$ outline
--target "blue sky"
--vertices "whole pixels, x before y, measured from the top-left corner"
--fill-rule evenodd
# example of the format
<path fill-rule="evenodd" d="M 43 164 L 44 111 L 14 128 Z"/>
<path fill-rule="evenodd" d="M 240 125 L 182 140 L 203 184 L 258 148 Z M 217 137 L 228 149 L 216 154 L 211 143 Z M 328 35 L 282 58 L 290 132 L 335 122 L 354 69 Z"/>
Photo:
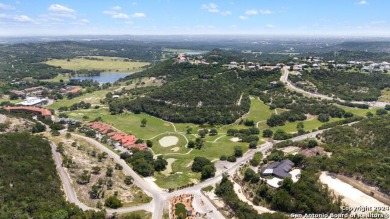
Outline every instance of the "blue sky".
<path fill-rule="evenodd" d="M 163 35 L 174 34 L 248 34 L 271 35 L 314 35 L 323 36 L 340 35 L 363 36 L 390 36 L 390 0 L 213 0 L 209 1 L 197 0 L 112 0 L 108 1 L 98 0 L 20 0 L 16 1 L 6 0 L 0 0 L 0 35 L 14 36 L 39 35 L 85 35 L 106 34 L 110 35 L 131 34 L 159 34 Z"/>

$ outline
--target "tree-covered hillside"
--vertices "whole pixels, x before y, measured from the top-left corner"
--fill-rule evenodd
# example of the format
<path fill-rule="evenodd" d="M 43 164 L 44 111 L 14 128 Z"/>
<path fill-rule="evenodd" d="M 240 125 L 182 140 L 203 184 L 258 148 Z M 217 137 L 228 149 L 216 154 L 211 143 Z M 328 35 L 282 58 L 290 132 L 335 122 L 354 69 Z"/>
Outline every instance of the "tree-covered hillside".
<path fill-rule="evenodd" d="M 264 71 L 260 70 L 256 71 L 231 70 L 224 68 L 220 65 L 215 66 L 211 65 L 205 66 L 186 63 L 177 64 L 173 60 L 169 60 L 156 67 L 134 75 L 128 78 L 153 77 L 164 78 L 165 83 L 160 87 L 147 90 L 142 95 L 138 95 L 132 99 L 126 97 L 109 101 L 111 113 L 120 113 L 125 109 L 130 110 L 136 113 L 144 112 L 172 122 L 189 122 L 199 124 L 207 123 L 212 124 L 227 124 L 232 123 L 244 114 L 248 112 L 250 105 L 249 94 L 256 94 L 273 86 L 270 82 L 277 80 L 280 76 L 280 71 Z"/>
<path fill-rule="evenodd" d="M 105 218 L 105 213 L 84 212 L 76 206 L 65 201 L 64 195 L 61 189 L 61 184 L 52 156 L 51 149 L 47 140 L 27 133 L 16 133 L 12 134 L 0 134 L 0 218 L 86 218 L 101 219 Z"/>
<path fill-rule="evenodd" d="M 323 133 L 322 137 L 328 148 L 332 153 L 331 159 L 321 161 L 323 167 L 329 171 L 355 177 L 368 184 L 379 187 L 385 193 L 390 194 L 390 155 L 389 150 L 390 134 L 390 116 L 380 116 L 382 117 L 377 117 L 366 119 L 352 126 L 343 126 L 337 127 Z"/>
<path fill-rule="evenodd" d="M 302 71 L 302 78 L 295 76 L 288 77 L 294 82 L 297 82 L 303 80 L 309 81 L 315 85 L 319 93 L 330 95 L 334 95 L 342 99 L 349 100 L 354 100 L 373 101 L 378 99 L 381 94 L 381 90 L 385 88 L 390 87 L 390 76 L 385 74 L 366 74 L 355 72 L 347 72 L 335 71 L 322 70 L 318 71 Z"/>

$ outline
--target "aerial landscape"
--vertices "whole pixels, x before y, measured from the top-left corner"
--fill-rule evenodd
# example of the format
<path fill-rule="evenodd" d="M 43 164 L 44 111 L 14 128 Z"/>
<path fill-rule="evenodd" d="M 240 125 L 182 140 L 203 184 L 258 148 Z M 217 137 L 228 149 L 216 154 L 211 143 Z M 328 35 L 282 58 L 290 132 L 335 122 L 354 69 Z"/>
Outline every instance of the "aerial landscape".
<path fill-rule="evenodd" d="M 390 31 L 389 2 L 380 0 L 256 1 L 243 0 L 187 1 L 170 0 L 116 1 L 54 1 L 0 0 L 0 219 L 208 219 L 367 218 L 390 218 Z"/>

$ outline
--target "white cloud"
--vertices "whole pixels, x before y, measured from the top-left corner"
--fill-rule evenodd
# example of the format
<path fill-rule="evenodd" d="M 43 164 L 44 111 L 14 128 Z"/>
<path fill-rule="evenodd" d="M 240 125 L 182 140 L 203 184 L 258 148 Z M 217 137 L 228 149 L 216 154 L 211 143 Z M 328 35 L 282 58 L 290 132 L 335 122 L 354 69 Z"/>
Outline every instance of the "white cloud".
<path fill-rule="evenodd" d="M 124 13 L 114 13 L 116 14 L 112 14 L 112 18 L 123 19 L 129 19 L 130 18 L 129 15 L 128 15 Z"/>
<path fill-rule="evenodd" d="M 1 3 L 0 4 L 0 10 L 13 10 L 16 8 L 14 6 L 8 5 Z"/>
<path fill-rule="evenodd" d="M 233 13 L 230 11 L 222 11 L 220 10 L 218 5 L 214 3 L 206 3 L 208 4 L 203 4 L 201 5 L 201 9 L 206 10 L 211 13 L 216 13 L 220 14 L 224 16 L 230 15 Z"/>
<path fill-rule="evenodd" d="M 227 16 L 232 14 L 232 12 L 230 11 L 224 11 L 220 13 L 222 14 L 221 15 Z"/>
<path fill-rule="evenodd" d="M 75 10 L 72 9 L 62 5 L 57 4 L 53 4 L 49 6 L 48 10 L 53 12 L 66 13 L 71 14 L 75 13 Z"/>
<path fill-rule="evenodd" d="M 247 20 L 249 18 L 245 16 L 239 16 L 239 19 L 242 20 Z"/>
<path fill-rule="evenodd" d="M 369 3 L 365 0 L 360 0 L 362 1 L 357 2 L 357 4 L 362 5 L 366 5 Z"/>
<path fill-rule="evenodd" d="M 245 13 L 245 14 L 250 15 L 257 15 L 258 13 L 258 11 L 253 9 L 249 10 L 248 9 Z"/>
<path fill-rule="evenodd" d="M 384 24 L 387 22 L 383 20 L 378 20 L 380 21 L 374 21 L 370 22 L 371 24 L 376 25 L 380 24 Z"/>
<path fill-rule="evenodd" d="M 111 8 L 113 9 L 111 10 L 115 10 L 118 11 L 122 9 L 120 6 L 115 6 Z"/>
<path fill-rule="evenodd" d="M 27 16 L 25 15 L 12 15 L 4 14 L 0 14 L 0 19 L 6 19 L 11 21 L 20 22 L 33 22 L 33 20 Z"/>
<path fill-rule="evenodd" d="M 125 13 L 121 12 L 122 8 L 119 6 L 114 6 L 116 7 L 112 7 L 111 10 L 107 10 L 102 12 L 105 14 L 111 15 L 112 18 L 121 19 L 141 18 L 145 18 L 147 16 L 144 13 L 138 12 L 135 13 L 131 15 L 131 16 Z"/>
<path fill-rule="evenodd" d="M 131 15 L 133 16 L 130 17 L 137 18 L 144 18 L 147 16 L 143 13 L 138 12 Z"/>
<path fill-rule="evenodd" d="M 258 11 L 259 13 L 264 15 L 268 14 L 272 14 L 273 12 L 271 10 L 265 9 L 267 10 L 260 10 Z"/>
<path fill-rule="evenodd" d="M 265 9 L 266 10 L 262 9 L 259 10 L 253 9 L 249 10 L 248 10 L 244 13 L 247 15 L 258 15 L 256 14 L 268 15 L 274 13 L 271 10 Z"/>
<path fill-rule="evenodd" d="M 267 24 L 266 27 L 269 28 L 274 28 L 275 26 L 271 24 Z"/>
<path fill-rule="evenodd" d="M 219 13 L 218 5 L 214 3 L 210 3 L 206 4 L 202 4 L 201 9 L 206 10 L 211 13 Z"/>

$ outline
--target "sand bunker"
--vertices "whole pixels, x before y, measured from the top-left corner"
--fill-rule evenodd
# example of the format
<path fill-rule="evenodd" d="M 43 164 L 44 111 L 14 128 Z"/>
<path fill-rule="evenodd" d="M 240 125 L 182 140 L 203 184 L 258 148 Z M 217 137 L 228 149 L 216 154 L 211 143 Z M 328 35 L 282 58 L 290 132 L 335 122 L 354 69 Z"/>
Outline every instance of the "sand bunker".
<path fill-rule="evenodd" d="M 172 165 L 174 161 L 175 163 L 176 159 L 172 158 L 167 158 L 169 159 L 166 159 L 168 163 L 165 170 L 161 172 L 163 174 L 167 176 L 172 172 Z"/>
<path fill-rule="evenodd" d="M 180 150 L 180 148 L 179 147 L 175 147 L 170 149 L 172 152 L 176 152 Z"/>
<path fill-rule="evenodd" d="M 173 146 L 177 144 L 179 140 L 178 137 L 174 136 L 166 136 L 164 137 L 159 140 L 159 144 L 163 147 L 168 147 Z"/>
<path fill-rule="evenodd" d="M 237 137 L 233 137 L 235 138 L 231 138 L 230 141 L 235 142 L 237 142 L 241 140 Z"/>

